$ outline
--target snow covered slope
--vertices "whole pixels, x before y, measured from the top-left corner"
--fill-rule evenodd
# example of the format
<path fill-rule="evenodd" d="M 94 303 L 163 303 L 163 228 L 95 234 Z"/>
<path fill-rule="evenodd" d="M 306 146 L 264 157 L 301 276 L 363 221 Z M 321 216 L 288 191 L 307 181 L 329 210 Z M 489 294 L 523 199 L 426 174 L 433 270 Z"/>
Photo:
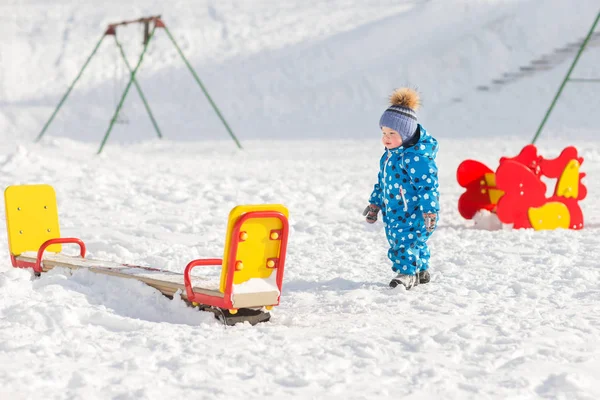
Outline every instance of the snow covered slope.
<path fill-rule="evenodd" d="M 35 280 L 28 271 L 11 268 L 7 246 L 0 246 L 0 348 L 0 399 L 157 399 L 191 397 L 199 399 L 296 398 L 383 399 L 595 399 L 600 397 L 600 265 L 598 261 L 600 144 L 597 135 L 599 102 L 594 85 L 569 84 L 539 144 L 542 155 L 553 157 L 566 145 L 575 144 L 583 155 L 589 196 L 582 204 L 587 228 L 577 232 L 488 231 L 476 229 L 455 210 L 462 189 L 455 182 L 455 169 L 463 158 L 477 158 L 494 168 L 502 155 L 515 155 L 530 139 L 570 62 L 487 93 L 475 88 L 585 35 L 598 9 L 597 0 L 495 0 L 366 1 L 332 0 L 315 5 L 299 1 L 170 1 L 119 2 L 6 0 L 0 4 L 0 184 L 49 183 L 56 188 L 63 236 L 81 236 L 92 257 L 182 271 L 189 259 L 221 256 L 228 211 L 237 204 L 281 202 L 290 209 L 291 236 L 281 304 L 267 325 L 227 327 L 141 284 L 87 273 L 56 270 Z M 409 291 L 387 289 L 391 275 L 382 225 L 366 226 L 361 215 L 375 180 L 381 148 L 377 123 L 391 88 L 405 84 L 419 86 L 426 102 L 419 117 L 431 133 L 440 138 L 441 219 L 432 241 L 432 282 Z M 114 62 L 117 56 L 113 43 L 106 42 L 41 143 L 31 143 L 109 22 L 161 13 L 245 147 L 237 151 L 164 34 L 158 35 L 138 76 L 167 139 L 158 142 L 137 95 L 132 92 L 124 112 L 130 123 L 117 126 L 103 155 L 94 156 L 115 104 Z M 598 77 L 599 48 L 591 48 L 582 58 L 577 76 Z M 139 28 L 127 28 L 122 34 L 131 63 L 141 49 Z"/>
<path fill-rule="evenodd" d="M 376 122 L 391 87 L 413 85 L 423 90 L 425 106 L 420 117 L 431 131 L 447 137 L 516 134 L 528 139 L 535 131 L 571 61 L 493 94 L 479 93 L 476 88 L 586 34 L 597 10 L 597 0 L 579 0 L 575 2 L 522 0 L 470 1 L 327 1 L 318 6 L 292 0 L 274 5 L 269 0 L 241 5 L 232 1 L 171 1 L 169 6 L 157 1 L 129 2 L 106 1 L 100 10 L 92 2 L 62 1 L 49 8 L 43 1 L 25 0 L 0 4 L 4 44 L 0 50 L 0 129 L 13 137 L 30 139 L 36 136 L 109 23 L 140 16 L 161 14 L 240 139 L 281 138 L 331 138 L 332 134 L 349 138 L 370 138 L 377 132 Z M 139 79 L 166 138 L 191 140 L 227 138 L 227 134 L 163 31 L 158 32 L 139 73 Z M 110 36 L 103 45 L 47 134 L 97 142 L 102 138 L 125 83 L 124 68 Z M 548 129 L 591 129 L 599 124 L 594 85 L 572 84 L 567 88 Z M 111 141 L 153 140 L 156 136 L 138 95 L 132 91 L 123 112 L 131 123 L 117 126 Z M 117 32 L 133 65 L 141 49 L 141 27 L 131 26 Z M 597 46 L 586 53 L 577 72 L 581 76 L 596 76 L 600 50 Z"/>

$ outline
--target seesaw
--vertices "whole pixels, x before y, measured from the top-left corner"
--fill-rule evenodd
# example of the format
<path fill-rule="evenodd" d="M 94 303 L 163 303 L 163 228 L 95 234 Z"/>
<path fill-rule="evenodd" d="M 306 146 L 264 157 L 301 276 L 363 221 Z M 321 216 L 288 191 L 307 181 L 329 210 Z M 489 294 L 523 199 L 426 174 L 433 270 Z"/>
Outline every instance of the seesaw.
<path fill-rule="evenodd" d="M 217 318 L 228 325 L 246 321 L 253 324 L 270 320 L 269 311 L 280 302 L 289 228 L 287 208 L 279 204 L 238 206 L 232 209 L 229 215 L 223 259 L 197 259 L 188 263 L 183 274 L 161 269 L 86 258 L 86 246 L 80 238 L 61 238 L 55 190 L 50 185 L 20 185 L 7 187 L 5 191 L 6 222 L 12 265 L 19 268 L 32 268 L 37 275 L 57 267 L 75 270 L 84 268 L 96 273 L 137 280 L 155 288 L 171 299 L 178 294 L 191 306 L 214 313 Z M 190 274 L 198 266 L 219 266 L 221 270 L 219 282 Z M 79 256 L 61 254 L 63 244 L 74 244 L 79 246 Z"/>

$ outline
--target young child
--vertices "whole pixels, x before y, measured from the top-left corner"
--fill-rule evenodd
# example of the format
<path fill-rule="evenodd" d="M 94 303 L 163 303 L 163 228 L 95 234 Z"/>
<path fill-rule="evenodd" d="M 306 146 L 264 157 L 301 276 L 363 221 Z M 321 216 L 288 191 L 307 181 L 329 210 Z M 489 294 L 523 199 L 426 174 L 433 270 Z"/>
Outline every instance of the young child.
<path fill-rule="evenodd" d="M 388 256 L 392 263 L 392 269 L 398 275 L 390 281 L 390 287 L 395 287 L 401 284 L 408 290 L 420 283 L 427 283 L 431 279 L 428 271 L 430 254 L 426 243 L 436 226 L 437 215 L 439 210 L 438 171 L 435 161 L 438 145 L 436 140 L 417 122 L 416 111 L 420 104 L 419 94 L 412 89 L 402 88 L 394 91 L 390 97 L 391 106 L 381 116 L 379 124 L 382 132 L 382 142 L 387 149 L 381 158 L 378 180 L 370 197 L 370 203 L 364 211 L 367 223 L 375 223 L 378 213 L 381 209 L 387 239 L 390 246 Z"/>

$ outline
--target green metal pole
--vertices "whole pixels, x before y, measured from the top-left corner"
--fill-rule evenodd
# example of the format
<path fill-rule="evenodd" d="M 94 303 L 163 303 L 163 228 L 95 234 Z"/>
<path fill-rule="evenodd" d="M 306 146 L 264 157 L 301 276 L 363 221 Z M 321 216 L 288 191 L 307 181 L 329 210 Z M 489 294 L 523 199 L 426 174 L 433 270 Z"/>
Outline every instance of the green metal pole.
<path fill-rule="evenodd" d="M 193 68 L 184 55 L 182 51 L 171 34 L 168 28 L 164 27 L 167 34 L 174 45 L 190 71 L 199 85 L 212 106 L 214 110 L 224 125 L 230 135 L 240 149 L 243 148 L 225 120 L 223 116 L 214 102 L 203 84 Z"/>
<path fill-rule="evenodd" d="M 566 84 L 585 47 L 594 31 L 597 24 L 600 19 L 600 12 L 599 12 L 589 32 L 581 46 L 569 70 L 552 102 L 533 139 L 531 144 L 534 144 L 540 134 L 554 107 Z"/>
<path fill-rule="evenodd" d="M 139 94 L 143 102 L 151 120 L 159 138 L 163 138 L 160 130 L 147 101 L 137 80 L 135 78 L 134 83 Z M 130 73 L 130 74 L 134 73 L 128 61 L 121 44 L 118 40 L 115 33 L 115 41 L 119 49 L 123 59 Z"/>
<path fill-rule="evenodd" d="M 46 123 L 38 136 L 34 142 L 38 142 L 42 137 L 46 131 L 48 127 L 55 117 L 72 90 L 75 85 L 82 75 L 87 66 L 97 51 L 105 37 L 104 33 L 103 35 L 96 45 L 94 49 L 88 58 L 75 79 L 70 86 L 67 91 L 63 96 L 50 118 Z"/>
<path fill-rule="evenodd" d="M 147 50 L 149 44 L 154 34 L 156 27 L 154 27 L 149 36 L 148 40 L 145 45 L 135 68 L 131 73 L 130 79 L 123 93 L 119 103 L 115 112 L 112 118 L 108 129 L 105 135 L 97 154 L 101 153 L 108 139 L 110 133 L 116 121 L 117 117 L 132 84 L 135 79 L 135 76 L 143 60 L 143 58 Z"/>

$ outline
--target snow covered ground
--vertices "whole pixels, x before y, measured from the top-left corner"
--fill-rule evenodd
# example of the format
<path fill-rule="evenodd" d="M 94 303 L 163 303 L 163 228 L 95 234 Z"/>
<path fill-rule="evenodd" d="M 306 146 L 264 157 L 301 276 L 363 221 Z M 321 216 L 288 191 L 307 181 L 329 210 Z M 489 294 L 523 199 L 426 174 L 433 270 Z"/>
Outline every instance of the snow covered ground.
<path fill-rule="evenodd" d="M 189 259 L 221 256 L 228 211 L 237 204 L 280 202 L 290 209 L 291 235 L 281 306 L 274 310 L 271 323 L 222 327 L 210 315 L 198 312 L 139 283 L 86 273 L 55 270 L 37 279 L 10 266 L 8 248 L 0 248 L 0 399 L 97 399 L 230 398 L 600 399 L 600 277 L 599 246 L 600 206 L 594 200 L 600 189 L 600 141 L 597 137 L 599 99 L 594 85 L 568 85 L 538 145 L 543 156 L 555 157 L 565 145 L 576 145 L 584 158 L 588 198 L 582 204 L 586 225 L 585 230 L 544 232 L 476 229 L 459 215 L 455 205 L 462 191 L 455 180 L 456 167 L 465 158 L 476 158 L 495 168 L 500 156 L 515 155 L 529 141 L 570 62 L 494 92 L 479 92 L 474 88 L 541 55 L 584 36 L 599 9 L 596 1 L 366 1 L 334 0 L 314 6 L 299 2 L 174 1 L 168 10 L 159 1 L 105 2 L 101 10 L 94 1 L 9 1 L 0 4 L 0 139 L 0 184 L 50 183 L 56 188 L 63 236 L 78 236 L 86 242 L 91 257 L 182 271 Z M 381 148 L 376 124 L 391 88 L 405 84 L 419 85 L 426 103 L 419 118 L 440 143 L 441 220 L 432 240 L 432 282 L 409 291 L 388 289 L 390 271 L 382 225 L 366 226 L 361 215 L 375 180 Z M 130 124 L 117 126 L 102 156 L 94 156 L 114 105 L 112 70 L 92 65 L 40 144 L 31 143 L 108 22 L 161 12 L 243 143 L 244 151 L 236 150 L 167 41 L 159 37 L 139 77 L 167 139 L 158 141 L 134 92 L 125 110 Z M 578 76 L 599 77 L 600 50 L 592 47 L 581 60 Z M 138 35 L 127 50 L 139 51 Z M 105 61 L 116 54 L 106 45 Z M 398 40 L 399 31 L 411 40 Z"/>

